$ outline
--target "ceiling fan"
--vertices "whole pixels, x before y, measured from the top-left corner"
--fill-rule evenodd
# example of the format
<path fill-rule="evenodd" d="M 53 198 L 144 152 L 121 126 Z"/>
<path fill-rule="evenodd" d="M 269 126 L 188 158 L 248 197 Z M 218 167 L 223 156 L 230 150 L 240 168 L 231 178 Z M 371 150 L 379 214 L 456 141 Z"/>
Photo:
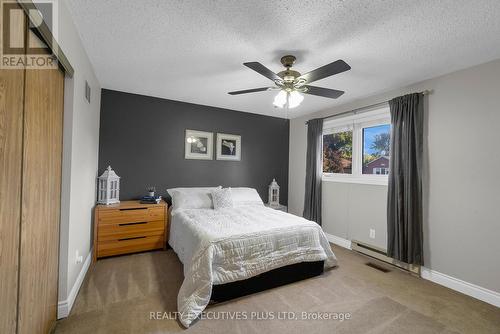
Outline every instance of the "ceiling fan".
<path fill-rule="evenodd" d="M 273 72 L 259 62 L 247 62 L 242 64 L 246 66 L 271 80 L 275 83 L 275 87 L 266 87 L 229 92 L 230 95 L 235 95 L 265 91 L 272 90 L 280 90 L 273 103 L 277 107 L 282 108 L 284 107 L 291 108 L 298 107 L 304 98 L 301 94 L 302 93 L 336 99 L 342 95 L 344 91 L 325 88 L 308 85 L 312 82 L 337 74 L 350 70 L 351 68 L 345 61 L 339 60 L 323 66 L 305 74 L 303 74 L 291 69 L 296 59 L 294 55 L 286 55 L 281 58 L 281 62 L 286 69 L 278 73 Z"/>

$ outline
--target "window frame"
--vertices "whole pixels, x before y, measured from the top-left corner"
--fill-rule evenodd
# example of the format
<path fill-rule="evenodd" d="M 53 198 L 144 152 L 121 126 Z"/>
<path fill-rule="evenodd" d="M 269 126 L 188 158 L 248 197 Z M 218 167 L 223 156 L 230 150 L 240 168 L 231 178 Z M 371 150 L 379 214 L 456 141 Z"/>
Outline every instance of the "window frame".
<path fill-rule="evenodd" d="M 323 127 L 323 136 L 331 133 L 338 132 L 342 129 L 352 128 L 353 133 L 352 152 L 352 174 L 334 173 L 323 173 L 322 181 L 365 184 L 384 185 L 388 185 L 388 175 L 362 174 L 363 164 L 363 129 L 371 127 L 390 124 L 390 113 L 388 103 L 387 105 L 368 111 L 334 119 L 325 121 Z"/>

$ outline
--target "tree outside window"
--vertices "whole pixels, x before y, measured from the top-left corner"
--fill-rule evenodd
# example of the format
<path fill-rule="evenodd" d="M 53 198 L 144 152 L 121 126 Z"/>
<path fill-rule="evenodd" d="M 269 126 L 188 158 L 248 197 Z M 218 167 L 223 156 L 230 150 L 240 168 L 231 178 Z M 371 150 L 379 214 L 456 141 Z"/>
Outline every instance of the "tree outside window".
<path fill-rule="evenodd" d="M 353 133 L 352 130 L 329 134 L 323 136 L 323 173 L 331 173 L 352 174 L 352 137 Z"/>

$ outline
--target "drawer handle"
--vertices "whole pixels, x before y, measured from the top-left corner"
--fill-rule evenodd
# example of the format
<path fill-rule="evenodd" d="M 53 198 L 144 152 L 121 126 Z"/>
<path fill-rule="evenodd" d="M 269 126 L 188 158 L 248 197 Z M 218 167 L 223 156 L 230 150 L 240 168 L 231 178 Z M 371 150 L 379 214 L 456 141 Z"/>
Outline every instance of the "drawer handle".
<path fill-rule="evenodd" d="M 123 238 L 117 240 L 119 241 L 124 241 L 138 239 L 146 238 L 146 236 L 140 236 L 139 237 L 135 237 Z"/>
<path fill-rule="evenodd" d="M 117 224 L 120 226 L 138 225 L 142 224 L 146 224 L 149 222 L 133 222 L 129 223 L 125 223 Z"/>
<path fill-rule="evenodd" d="M 149 208 L 145 208 L 145 207 L 143 208 L 123 208 L 118 210 L 123 211 L 138 210 L 146 210 Z"/>

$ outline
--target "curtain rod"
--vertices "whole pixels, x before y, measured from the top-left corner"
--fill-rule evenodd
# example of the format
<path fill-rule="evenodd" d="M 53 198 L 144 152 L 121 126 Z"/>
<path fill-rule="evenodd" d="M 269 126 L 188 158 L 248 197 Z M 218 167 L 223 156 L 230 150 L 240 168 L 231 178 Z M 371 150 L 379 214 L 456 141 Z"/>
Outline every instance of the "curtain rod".
<path fill-rule="evenodd" d="M 322 117 L 319 119 L 326 119 L 344 115 L 351 114 L 356 114 L 375 109 L 378 107 L 381 107 L 387 104 L 390 100 L 387 100 L 382 102 L 366 106 L 343 112 Z M 430 90 L 425 90 L 420 92 L 418 92 L 424 95 L 428 95 L 432 93 L 432 91 Z M 308 124 L 308 121 L 306 121 L 305 124 Z"/>

